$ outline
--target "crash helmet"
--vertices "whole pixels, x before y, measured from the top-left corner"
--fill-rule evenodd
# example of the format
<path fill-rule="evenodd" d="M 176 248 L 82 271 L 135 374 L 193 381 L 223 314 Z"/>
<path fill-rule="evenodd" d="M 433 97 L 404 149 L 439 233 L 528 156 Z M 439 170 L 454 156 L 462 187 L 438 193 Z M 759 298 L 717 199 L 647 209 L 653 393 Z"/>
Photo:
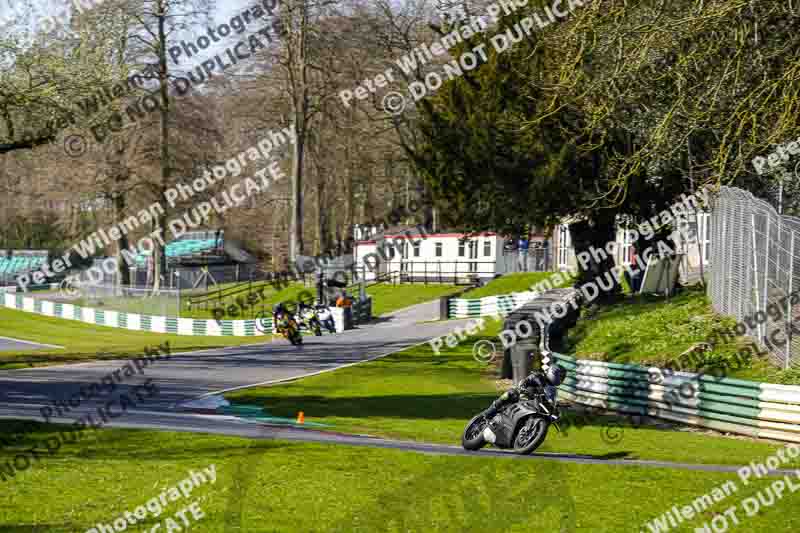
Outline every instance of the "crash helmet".
<path fill-rule="evenodd" d="M 567 370 L 557 364 L 554 364 L 549 367 L 545 373 L 547 381 L 553 386 L 557 386 L 561 384 L 564 380 L 566 376 Z"/>

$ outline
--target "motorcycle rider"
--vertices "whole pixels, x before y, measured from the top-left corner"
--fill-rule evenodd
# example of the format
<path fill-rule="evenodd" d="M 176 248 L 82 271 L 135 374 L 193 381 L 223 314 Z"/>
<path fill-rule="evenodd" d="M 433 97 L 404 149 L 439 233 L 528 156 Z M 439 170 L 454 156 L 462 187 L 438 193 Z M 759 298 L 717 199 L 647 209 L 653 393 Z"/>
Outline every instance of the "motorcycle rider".
<path fill-rule="evenodd" d="M 292 316 L 284 302 L 278 302 L 273 309 L 273 321 L 277 328 L 285 328 L 290 320 L 292 320 Z"/>
<path fill-rule="evenodd" d="M 507 405 L 515 403 L 521 399 L 530 399 L 537 395 L 543 393 L 551 413 L 557 413 L 556 396 L 556 387 L 561 384 L 566 376 L 566 370 L 557 364 L 549 367 L 546 372 L 535 370 L 518 384 L 507 391 L 495 401 L 491 405 L 484 413 L 487 419 L 491 419 Z"/>

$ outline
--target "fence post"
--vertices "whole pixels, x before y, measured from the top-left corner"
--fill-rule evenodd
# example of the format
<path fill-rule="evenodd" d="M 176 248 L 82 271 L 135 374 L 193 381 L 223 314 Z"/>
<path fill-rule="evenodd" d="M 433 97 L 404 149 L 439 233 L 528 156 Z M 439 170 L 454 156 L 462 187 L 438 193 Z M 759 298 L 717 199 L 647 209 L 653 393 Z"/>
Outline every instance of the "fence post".
<path fill-rule="evenodd" d="M 752 242 L 753 249 L 752 251 L 754 275 L 753 279 L 754 283 L 754 296 L 756 307 L 756 315 L 760 308 L 760 298 L 758 280 L 758 269 L 757 246 L 755 214 L 751 212 Z M 757 326 L 758 330 L 757 334 L 759 337 L 759 345 L 763 342 L 761 335 L 761 325 Z M 739 317 L 741 319 L 743 315 Z"/>
<path fill-rule="evenodd" d="M 789 369 L 792 356 L 792 345 L 791 347 L 792 329 L 790 326 L 792 321 L 792 313 L 791 296 L 787 300 L 786 331 L 787 329 L 787 355 L 784 367 L 784 371 Z M 789 295 L 792 295 L 793 287 L 793 274 L 794 266 L 795 240 L 796 232 L 792 231 L 791 235 L 789 278 Z"/>
<path fill-rule="evenodd" d="M 771 234 L 770 233 L 770 217 L 768 212 L 765 216 L 766 220 L 765 245 L 764 258 L 765 256 L 764 275 L 764 281 L 762 289 L 763 294 L 762 298 L 763 308 L 765 312 L 768 304 L 769 266 L 769 255 Z M 761 333 L 762 339 L 766 339 L 767 335 L 767 326 L 766 321 L 761 321 Z"/>

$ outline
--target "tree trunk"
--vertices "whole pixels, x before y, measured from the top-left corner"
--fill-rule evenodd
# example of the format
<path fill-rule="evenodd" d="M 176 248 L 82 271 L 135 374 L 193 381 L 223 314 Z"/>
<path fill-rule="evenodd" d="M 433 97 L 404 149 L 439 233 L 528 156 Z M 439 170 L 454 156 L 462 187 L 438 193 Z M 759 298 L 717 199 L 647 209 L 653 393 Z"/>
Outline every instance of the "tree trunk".
<path fill-rule="evenodd" d="M 126 204 L 124 194 L 117 190 L 114 198 L 115 218 L 115 222 L 123 221 Z M 117 260 L 120 283 L 120 285 L 125 286 L 131 285 L 130 278 L 130 269 L 125 261 Z M 124 232 L 120 232 L 120 236 L 117 241 L 118 253 L 118 258 L 122 257 L 121 252 L 129 248 L 129 241 L 127 236 Z"/>
<path fill-rule="evenodd" d="M 169 97 L 167 53 L 166 47 L 167 43 L 166 27 L 166 7 L 163 0 L 158 3 L 159 8 L 158 17 L 158 41 L 160 45 L 158 54 L 159 68 L 159 78 L 161 102 L 160 113 L 160 155 L 161 181 L 159 195 L 162 205 L 169 205 L 165 194 L 168 189 L 171 170 L 169 155 Z M 153 292 L 157 293 L 160 289 L 161 276 L 166 272 L 166 262 L 165 251 L 159 240 L 155 238 L 153 253 L 154 269 Z M 166 215 L 160 215 L 154 222 L 155 226 L 154 230 L 163 232 L 166 226 Z M 164 240 L 167 234 L 162 233 Z"/>
<path fill-rule="evenodd" d="M 292 198 L 290 236 L 289 245 L 290 243 L 289 258 L 291 264 L 295 264 L 298 256 L 303 254 L 304 247 L 303 238 L 303 194 L 302 171 L 304 151 L 304 133 L 301 133 L 300 125 L 296 123 L 297 131 L 297 138 L 294 147 L 292 174 Z"/>

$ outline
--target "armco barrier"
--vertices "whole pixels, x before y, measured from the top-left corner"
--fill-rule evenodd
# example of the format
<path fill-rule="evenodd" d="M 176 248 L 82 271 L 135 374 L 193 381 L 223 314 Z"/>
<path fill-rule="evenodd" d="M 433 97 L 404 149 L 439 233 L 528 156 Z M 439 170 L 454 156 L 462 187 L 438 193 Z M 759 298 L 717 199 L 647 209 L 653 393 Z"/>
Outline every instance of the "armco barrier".
<path fill-rule="evenodd" d="M 554 361 L 568 369 L 568 377 L 560 387 L 560 398 L 625 414 L 650 416 L 729 433 L 800 443 L 800 387 L 763 383 L 682 372 L 670 372 L 657 368 L 651 368 L 635 365 L 576 359 L 570 356 L 549 352 L 544 357 L 545 366 Z"/>
<path fill-rule="evenodd" d="M 6 307 L 65 319 L 76 320 L 91 324 L 122 328 L 132 330 L 193 336 L 259 336 L 271 333 L 272 329 L 271 318 L 266 319 L 261 331 L 256 326 L 256 320 L 228 320 L 198 319 L 144 315 L 84 307 L 66 303 L 58 303 L 26 297 L 22 294 L 0 293 L 1 303 Z"/>
<path fill-rule="evenodd" d="M 449 300 L 448 317 L 452 319 L 459 318 L 468 318 L 484 316 L 492 316 L 500 314 L 507 314 L 527 302 L 538 296 L 540 293 L 530 291 L 505 295 L 491 296 L 478 299 L 469 299 L 453 298 Z"/>

